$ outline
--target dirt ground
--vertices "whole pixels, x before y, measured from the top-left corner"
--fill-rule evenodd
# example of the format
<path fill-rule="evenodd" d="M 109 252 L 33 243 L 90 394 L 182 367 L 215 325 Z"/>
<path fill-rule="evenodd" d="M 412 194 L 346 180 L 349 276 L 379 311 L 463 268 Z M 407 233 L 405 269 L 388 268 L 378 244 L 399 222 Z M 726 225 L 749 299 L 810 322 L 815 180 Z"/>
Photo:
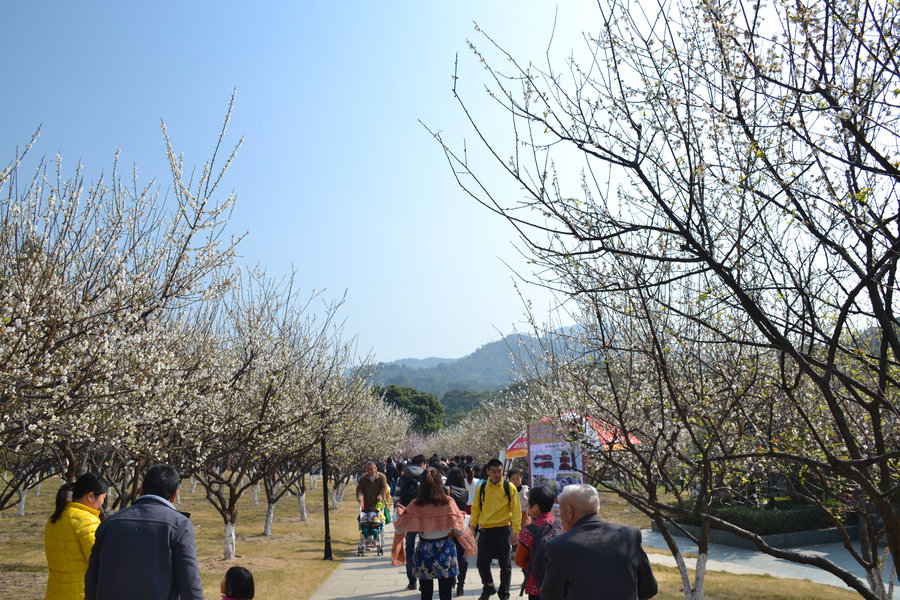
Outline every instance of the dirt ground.
<path fill-rule="evenodd" d="M 0 589 L 4 589 L 4 595 L 11 598 L 17 598 L 21 600 L 39 600 L 45 597 L 47 573 L 21 572 L 0 572 Z"/>
<path fill-rule="evenodd" d="M 286 561 L 276 558 L 254 557 L 247 557 L 237 556 L 235 559 L 228 561 L 221 558 L 207 558 L 198 561 L 200 573 L 224 573 L 232 566 L 240 566 L 248 569 L 254 573 L 263 571 L 280 569 L 286 567 Z"/>

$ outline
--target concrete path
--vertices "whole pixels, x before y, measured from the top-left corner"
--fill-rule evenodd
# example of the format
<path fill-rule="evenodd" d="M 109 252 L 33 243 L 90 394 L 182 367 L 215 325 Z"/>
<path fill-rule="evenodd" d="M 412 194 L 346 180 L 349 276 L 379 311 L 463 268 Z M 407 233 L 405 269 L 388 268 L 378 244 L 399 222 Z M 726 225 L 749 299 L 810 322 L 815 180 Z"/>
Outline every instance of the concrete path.
<path fill-rule="evenodd" d="M 355 548 L 347 557 L 335 557 L 343 560 L 337 569 L 312 596 L 311 600 L 360 600 L 364 599 L 387 600 L 399 599 L 416 600 L 421 592 L 406 589 L 407 583 L 405 567 L 391 567 L 389 554 L 393 533 L 393 525 L 385 525 L 385 554 L 378 557 L 374 551 L 369 551 L 362 557 L 357 556 Z M 847 587 L 839 579 L 819 569 L 774 558 L 754 551 L 711 543 L 707 570 L 746 574 L 767 574 L 776 578 L 803 579 L 843 588 Z M 864 574 L 840 544 L 825 544 L 807 548 L 808 552 L 826 556 L 836 563 L 864 578 Z M 463 598 L 477 598 L 481 592 L 481 586 L 474 558 L 471 558 Z M 661 534 L 648 530 L 642 530 L 644 546 L 662 549 L 667 548 Z M 522 570 L 513 566 L 511 598 L 517 599 L 523 577 Z M 671 555 L 648 553 L 652 563 L 675 567 L 675 562 Z M 683 553 L 696 553 L 696 547 L 685 538 L 677 538 L 685 543 L 680 546 Z M 499 583 L 499 570 L 495 561 L 493 568 L 495 585 Z M 900 590 L 895 590 L 894 599 L 900 600 Z M 437 585 L 432 596 L 437 599 Z"/>
<path fill-rule="evenodd" d="M 415 600 L 420 597 L 420 591 L 406 589 L 408 582 L 404 566 L 391 567 L 390 550 L 394 532 L 392 523 L 385 526 L 385 554 L 379 557 L 371 549 L 362 557 L 357 556 L 355 546 L 351 553 L 345 557 L 335 557 L 343 561 L 335 571 L 312 596 L 310 600 L 360 600 L 364 599 L 385 600 L 401 599 Z M 465 584 L 465 593 L 463 598 L 477 598 L 481 592 L 481 584 L 474 557 L 470 561 Z M 524 577 L 520 568 L 513 566 L 511 598 L 519 598 L 518 594 Z M 499 585 L 499 568 L 494 561 L 493 574 L 495 585 Z M 432 597 L 437 600 L 437 583 Z"/>

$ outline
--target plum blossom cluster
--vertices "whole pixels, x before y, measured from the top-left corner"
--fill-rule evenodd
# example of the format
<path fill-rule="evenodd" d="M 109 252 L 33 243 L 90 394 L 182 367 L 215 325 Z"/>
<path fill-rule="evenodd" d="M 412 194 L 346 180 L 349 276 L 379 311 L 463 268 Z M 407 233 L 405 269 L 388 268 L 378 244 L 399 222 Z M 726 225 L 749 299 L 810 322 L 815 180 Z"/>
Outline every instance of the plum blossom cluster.
<path fill-rule="evenodd" d="M 546 368 L 531 375 L 543 388 L 531 403 L 553 398 L 558 411 L 587 411 L 608 423 L 623 441 L 610 446 L 584 434 L 597 481 L 622 495 L 666 531 L 689 519 L 701 524 L 700 559 L 694 578 L 682 567 L 683 590 L 687 599 L 702 598 L 707 526 L 726 529 L 774 556 L 816 565 L 870 600 L 890 598 L 895 577 L 890 570 L 900 554 L 900 377 L 900 331 L 893 301 L 898 296 L 900 159 L 900 75 L 892 49 L 900 40 L 900 9 L 891 2 L 798 3 L 785 1 L 664 3 L 645 13 L 620 0 L 599 2 L 596 29 L 585 36 L 586 51 L 566 52 L 562 69 L 548 49 L 546 66 L 513 58 L 488 37 L 470 46 L 487 73 L 488 87 L 514 122 L 507 152 L 462 99 L 460 81 L 454 90 L 487 150 L 516 181 L 525 197 L 516 201 L 492 192 L 478 173 L 482 165 L 441 143 L 459 184 L 483 204 L 508 218 L 535 264 L 540 284 L 557 291 L 581 326 L 567 351 L 546 357 Z M 762 502 L 769 496 L 787 496 L 817 508 L 820 516 L 840 531 L 847 550 L 867 574 L 865 582 L 837 564 L 769 546 L 760 536 L 716 515 L 715 504 Z M 859 543 L 851 538 L 850 524 L 859 525 Z"/>
<path fill-rule="evenodd" d="M 225 142 L 227 117 L 210 160 L 194 172 L 187 170 L 163 131 L 170 164 L 172 194 L 163 202 L 158 185 L 140 183 L 135 170 L 126 181 L 115 166 L 110 175 L 88 183 L 80 167 L 67 176 L 59 156 L 53 165 L 22 152 L 0 174 L 0 441 L 4 477 L 0 485 L 0 510 L 11 507 L 27 488 L 51 474 L 71 478 L 88 468 L 102 472 L 113 485 L 113 509 L 133 500 L 143 470 L 154 461 L 168 461 L 206 488 L 207 497 L 223 517 L 226 532 L 225 555 L 233 557 L 237 499 L 265 479 L 280 490 L 299 490 L 316 464 L 323 437 L 336 460 L 352 468 L 377 452 L 385 454 L 404 437 L 410 418 L 386 407 L 369 391 L 370 359 L 358 356 L 352 338 L 346 339 L 337 315 L 343 300 L 329 300 L 321 293 L 301 294 L 294 275 L 276 281 L 260 270 L 243 270 L 234 266 L 238 239 L 228 236 L 227 225 L 236 198 L 218 191 L 240 142 L 223 161 L 218 153 Z"/>

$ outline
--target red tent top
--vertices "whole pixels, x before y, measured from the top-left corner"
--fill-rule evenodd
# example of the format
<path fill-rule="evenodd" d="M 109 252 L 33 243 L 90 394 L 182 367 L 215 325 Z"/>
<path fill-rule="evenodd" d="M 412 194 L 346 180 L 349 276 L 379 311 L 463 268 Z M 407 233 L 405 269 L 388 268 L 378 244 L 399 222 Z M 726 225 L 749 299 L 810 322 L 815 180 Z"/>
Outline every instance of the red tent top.
<path fill-rule="evenodd" d="M 506 451 L 506 458 L 508 459 L 527 456 L 528 452 L 527 435 L 527 430 L 521 433 L 508 447 Z"/>
<path fill-rule="evenodd" d="M 568 412 L 559 416 L 559 420 L 583 421 L 588 423 L 596 435 L 598 440 L 610 450 L 618 450 L 625 448 L 625 441 L 620 430 L 605 422 L 590 416 L 585 417 L 573 412 Z M 514 458 L 528 456 L 527 428 L 509 445 L 506 451 L 506 458 Z M 628 442 L 637 445 L 642 443 L 634 435 L 628 435 Z M 539 420 L 543 422 L 551 421 L 551 417 L 545 417 Z"/>

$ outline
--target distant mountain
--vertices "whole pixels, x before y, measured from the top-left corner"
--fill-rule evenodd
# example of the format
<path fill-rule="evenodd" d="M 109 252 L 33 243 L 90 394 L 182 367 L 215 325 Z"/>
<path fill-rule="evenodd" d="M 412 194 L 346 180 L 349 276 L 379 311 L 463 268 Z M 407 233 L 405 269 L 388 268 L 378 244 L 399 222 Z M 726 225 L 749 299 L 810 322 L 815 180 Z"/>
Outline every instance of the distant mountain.
<path fill-rule="evenodd" d="M 455 362 L 457 359 L 440 358 L 430 357 L 425 359 L 409 358 L 399 359 L 386 364 L 405 366 L 418 369 L 427 369 L 443 363 Z"/>
<path fill-rule="evenodd" d="M 422 359 L 416 367 L 416 358 L 377 364 L 375 374 L 372 379 L 373 383 L 384 386 L 393 385 L 409 387 L 434 394 L 440 398 L 449 390 L 459 390 L 480 392 L 500 390 L 514 381 L 514 357 L 527 358 L 538 346 L 539 340 L 532 336 L 513 334 L 500 340 L 486 344 L 467 356 L 457 359 Z M 430 361 L 439 361 L 430 366 L 423 366 Z"/>

